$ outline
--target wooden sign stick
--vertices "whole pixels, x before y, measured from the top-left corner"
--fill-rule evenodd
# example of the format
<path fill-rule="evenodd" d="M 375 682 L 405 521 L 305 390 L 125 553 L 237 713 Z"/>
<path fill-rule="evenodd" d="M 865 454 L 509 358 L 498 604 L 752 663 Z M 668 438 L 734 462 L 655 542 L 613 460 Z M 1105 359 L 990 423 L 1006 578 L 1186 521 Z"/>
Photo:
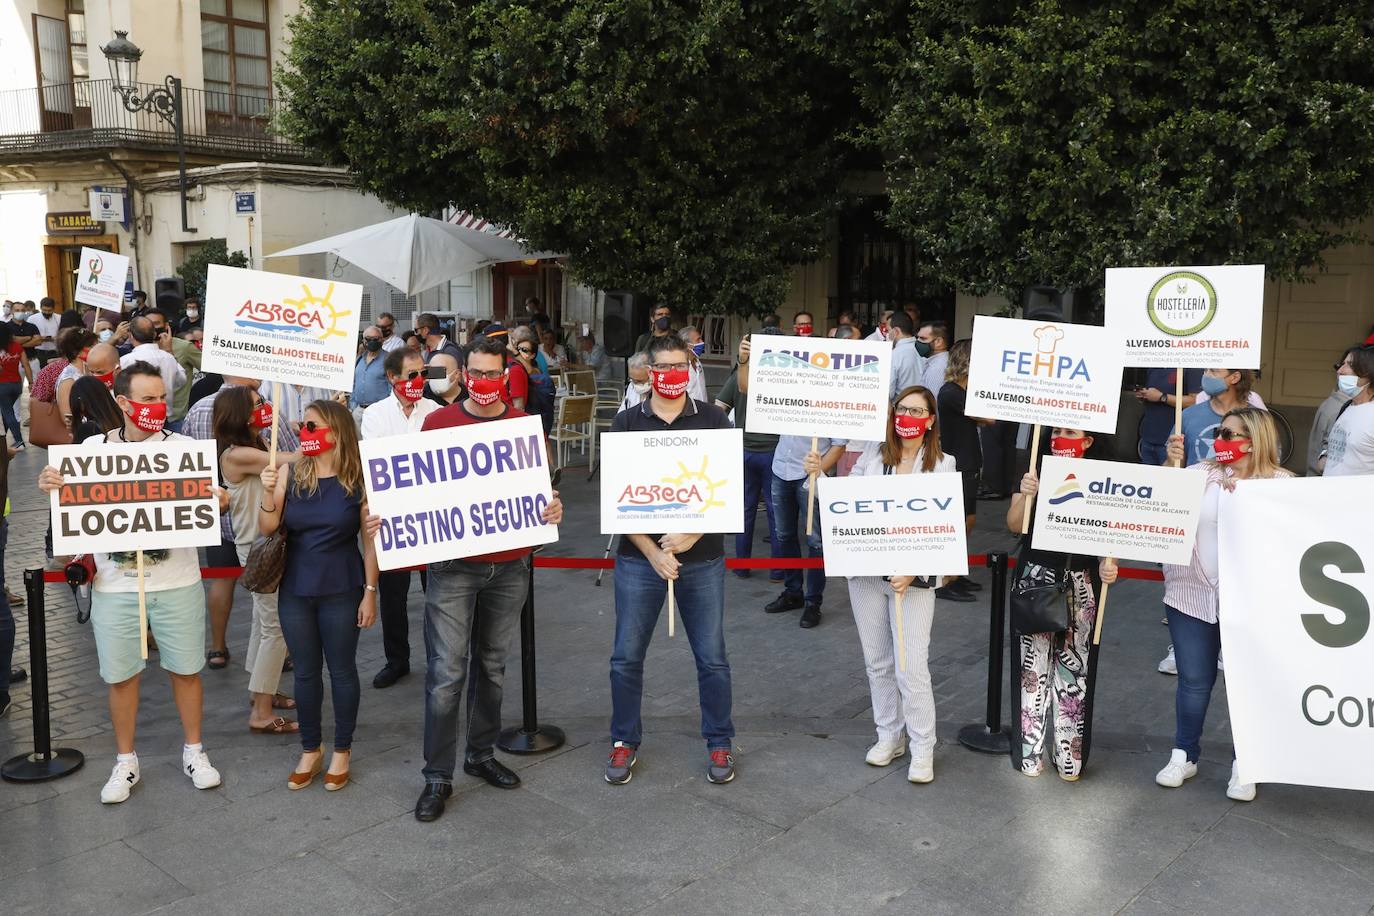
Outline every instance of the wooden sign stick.
<path fill-rule="evenodd" d="M 1042 425 L 1036 424 L 1033 431 L 1030 453 L 1030 471 L 1035 472 L 1037 467 L 1041 437 Z M 1023 535 L 1027 533 L 1034 508 L 1035 498 L 1030 497 L 1024 500 L 1024 511 L 1021 531 Z"/>
<path fill-rule="evenodd" d="M 270 438 L 269 465 L 275 468 L 276 462 L 278 439 L 278 426 L 277 405 L 280 401 L 280 387 L 278 382 L 272 382 L 272 420 Z"/>
<path fill-rule="evenodd" d="M 1099 644 L 1107 603 L 1109 584 L 1104 582 L 1101 586 L 1100 596 L 1098 606 L 1096 612 L 1096 618 L 1092 642 L 1093 646 Z"/>
<path fill-rule="evenodd" d="M 140 628 L 141 650 L 141 657 L 145 662 L 148 657 L 148 625 L 145 586 L 144 555 L 143 549 L 138 549 L 136 553 L 136 567 Z"/>
<path fill-rule="evenodd" d="M 1179 367 L 1176 371 L 1176 389 L 1175 424 L 1174 431 L 1176 435 L 1182 435 L 1182 415 L 1184 407 L 1184 369 Z M 1183 463 L 1170 461 L 1172 467 L 1181 467 Z M 1186 442 L 1185 444 L 1185 457 L 1186 453 Z"/>
<path fill-rule="evenodd" d="M 667 579 L 667 604 L 668 626 L 668 635 L 671 639 L 675 634 L 675 612 L 674 579 Z"/>
<path fill-rule="evenodd" d="M 898 646 L 898 662 L 899 668 L 903 673 L 907 672 L 903 622 L 903 593 L 896 593 L 895 598 L 895 613 L 896 631 Z"/>
<path fill-rule="evenodd" d="M 814 511 L 815 503 L 817 475 L 813 474 L 809 478 L 809 487 L 807 497 L 807 515 L 806 534 L 808 538 L 812 535 L 813 529 Z M 814 452 L 818 451 L 818 437 L 813 436 L 811 440 L 811 451 Z"/>

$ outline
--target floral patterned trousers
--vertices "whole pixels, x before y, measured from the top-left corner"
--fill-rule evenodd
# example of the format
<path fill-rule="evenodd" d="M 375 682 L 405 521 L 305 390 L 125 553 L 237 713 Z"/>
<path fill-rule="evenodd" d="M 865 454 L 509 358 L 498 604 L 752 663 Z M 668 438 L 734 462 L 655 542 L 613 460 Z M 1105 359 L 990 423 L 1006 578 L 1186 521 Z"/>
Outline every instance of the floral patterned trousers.
<path fill-rule="evenodd" d="M 1049 717 L 1054 719 L 1054 740 L 1050 755 L 1061 777 L 1073 779 L 1080 775 L 1088 756 L 1088 735 L 1091 716 L 1091 642 L 1096 613 L 1096 604 L 1092 584 L 1084 572 L 1071 572 L 1074 627 L 1061 633 L 1013 634 L 1018 653 L 1018 668 L 1020 677 L 1019 708 L 1011 750 L 1013 762 L 1026 775 L 1038 775 L 1043 769 Z"/>

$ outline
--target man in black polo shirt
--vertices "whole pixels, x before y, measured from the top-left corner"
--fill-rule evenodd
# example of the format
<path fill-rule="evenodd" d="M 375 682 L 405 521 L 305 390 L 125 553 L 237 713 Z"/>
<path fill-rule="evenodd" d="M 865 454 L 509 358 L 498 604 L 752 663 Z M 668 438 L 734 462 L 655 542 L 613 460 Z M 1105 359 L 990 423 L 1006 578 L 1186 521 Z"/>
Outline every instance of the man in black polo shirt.
<path fill-rule="evenodd" d="M 693 652 L 697 669 L 703 734 L 708 750 L 707 780 L 725 784 L 734 778 L 731 676 L 725 647 L 723 623 L 724 591 L 723 536 L 718 534 L 629 534 L 621 537 L 615 572 L 616 633 L 610 671 L 613 704 L 611 734 L 614 743 L 604 774 L 608 783 L 619 785 L 630 781 L 642 734 L 641 711 L 644 659 L 666 595 L 668 581 L 673 579 L 676 605 Z M 731 428 L 726 415 L 718 407 L 687 397 L 690 352 L 675 334 L 655 338 L 647 346 L 652 395 L 616 415 L 610 431 L 674 431 Z"/>

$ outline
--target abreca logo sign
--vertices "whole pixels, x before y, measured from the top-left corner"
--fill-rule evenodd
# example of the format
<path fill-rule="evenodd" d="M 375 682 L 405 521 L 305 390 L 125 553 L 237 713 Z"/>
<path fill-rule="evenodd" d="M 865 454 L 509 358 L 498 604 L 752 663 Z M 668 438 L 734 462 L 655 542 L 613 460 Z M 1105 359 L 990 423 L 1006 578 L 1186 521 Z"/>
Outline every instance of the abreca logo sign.
<path fill-rule="evenodd" d="M 1151 322 L 1166 334 L 1180 337 L 1191 336 L 1201 331 L 1214 319 L 1217 309 L 1217 294 L 1211 282 L 1201 275 L 1191 271 L 1177 271 L 1166 274 L 1151 287 L 1147 302 L 1147 309 Z"/>

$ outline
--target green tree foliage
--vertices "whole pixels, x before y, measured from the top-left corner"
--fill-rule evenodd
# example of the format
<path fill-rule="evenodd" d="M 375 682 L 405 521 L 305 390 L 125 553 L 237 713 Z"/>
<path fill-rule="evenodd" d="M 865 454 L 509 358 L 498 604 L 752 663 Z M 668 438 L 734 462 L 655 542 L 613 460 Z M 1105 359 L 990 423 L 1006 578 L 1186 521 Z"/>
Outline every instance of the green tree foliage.
<path fill-rule="evenodd" d="M 188 255 L 182 265 L 175 269 L 177 274 L 183 278 L 186 295 L 199 297 L 204 302 L 208 266 L 214 264 L 245 268 L 250 266 L 248 259 L 242 251 L 228 252 L 225 239 L 208 239 L 206 243 Z"/>
<path fill-rule="evenodd" d="M 872 123 L 866 140 L 886 154 L 892 224 L 919 242 L 936 274 L 971 291 L 1015 291 L 1031 283 L 1086 287 L 1099 285 L 1104 267 L 1169 263 L 1266 263 L 1272 275 L 1288 278 L 1319 262 L 1322 249 L 1353 240 L 1353 226 L 1374 208 L 1374 2 L 1238 3 L 1221 0 L 1133 0 L 1108 4 L 1046 0 L 904 0 L 867 4 L 868 17 L 856 17 L 842 0 L 815 0 L 832 46 L 850 54 Z"/>
<path fill-rule="evenodd" d="M 798 0 L 701 0 L 673 3 L 633 0 L 307 0 L 278 84 L 288 103 L 284 124 L 300 141 L 353 170 L 365 188 L 414 211 L 431 212 L 451 203 L 516 229 L 537 248 L 567 253 L 574 273 L 594 287 L 639 289 L 695 311 L 748 313 L 773 309 L 785 293 L 789 265 L 817 257 L 841 195 L 850 119 L 856 111 L 844 73 L 800 37 L 813 31 Z"/>

